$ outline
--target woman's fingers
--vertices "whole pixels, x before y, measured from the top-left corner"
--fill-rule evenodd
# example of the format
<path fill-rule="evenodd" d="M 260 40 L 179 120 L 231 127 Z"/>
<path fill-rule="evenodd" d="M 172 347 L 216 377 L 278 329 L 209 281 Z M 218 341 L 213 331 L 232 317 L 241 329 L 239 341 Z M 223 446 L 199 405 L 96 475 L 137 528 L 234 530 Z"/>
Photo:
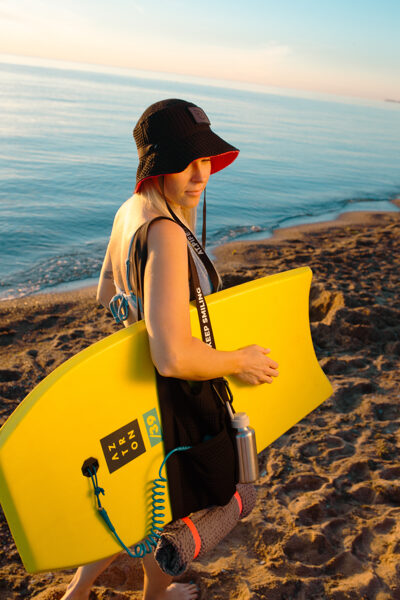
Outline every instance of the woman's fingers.
<path fill-rule="evenodd" d="M 236 376 L 245 383 L 253 385 L 257 385 L 265 383 L 269 383 L 270 385 L 273 381 L 273 378 L 271 376 L 264 374 L 258 375 L 251 373 L 242 373 Z"/>
<path fill-rule="evenodd" d="M 279 376 L 278 363 L 266 355 L 272 350 L 258 345 L 251 345 L 241 349 L 244 357 L 243 371 L 239 375 L 240 380 L 253 385 L 257 385 L 263 383 L 272 383 L 274 378 Z"/>
<path fill-rule="evenodd" d="M 266 358 L 269 366 L 270 367 L 275 370 L 278 369 L 278 365 L 279 366 L 277 362 L 271 358 L 266 356 L 268 354 L 271 352 L 271 349 L 258 346 L 259 349 Z"/>
<path fill-rule="evenodd" d="M 269 358 L 267 360 L 267 364 L 266 373 L 272 377 L 277 377 L 279 374 L 278 368 L 279 366 L 277 362 Z"/>
<path fill-rule="evenodd" d="M 267 361 L 270 368 L 275 370 L 278 369 L 279 366 L 277 362 L 272 359 L 268 357 L 267 356 Z"/>

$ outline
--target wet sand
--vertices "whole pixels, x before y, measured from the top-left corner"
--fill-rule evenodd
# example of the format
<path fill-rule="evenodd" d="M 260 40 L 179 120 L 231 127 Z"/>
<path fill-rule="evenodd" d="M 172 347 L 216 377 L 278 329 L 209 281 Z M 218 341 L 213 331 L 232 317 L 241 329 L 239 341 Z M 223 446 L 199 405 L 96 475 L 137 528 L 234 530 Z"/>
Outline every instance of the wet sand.
<path fill-rule="evenodd" d="M 400 598 L 400 467 L 398 458 L 400 439 L 400 213 L 347 213 L 335 221 L 280 230 L 270 240 L 226 244 L 215 251 L 217 264 L 226 286 L 308 264 L 314 272 L 310 300 L 310 321 L 316 353 L 335 390 L 333 396 L 260 454 L 261 478 L 258 483 L 257 507 L 214 551 L 194 563 L 184 579 L 197 581 L 203 599 L 272 600 L 395 600 Z M 0 304 L 0 419 L 2 424 L 33 386 L 70 356 L 116 330 L 112 317 L 96 304 L 94 288 L 79 291 L 42 295 Z M 3 515 L 1 515 L 0 600 L 28 598 L 59 600 L 73 571 L 29 575 L 23 568 Z M 97 580 L 90 599 L 132 600 L 141 598 L 142 576 L 140 563 L 122 555 Z"/>

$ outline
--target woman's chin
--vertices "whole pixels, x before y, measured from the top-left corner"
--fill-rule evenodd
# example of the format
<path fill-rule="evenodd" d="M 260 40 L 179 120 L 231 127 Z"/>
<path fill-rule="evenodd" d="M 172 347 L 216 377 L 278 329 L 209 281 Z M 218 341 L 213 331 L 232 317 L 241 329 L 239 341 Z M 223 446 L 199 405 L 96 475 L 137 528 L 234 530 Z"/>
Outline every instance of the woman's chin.
<path fill-rule="evenodd" d="M 171 206 L 172 210 L 182 209 L 189 209 L 196 208 L 200 201 L 201 193 L 191 194 L 186 193 L 183 197 L 178 200 L 176 198 L 173 202 L 171 199 L 167 198 L 168 204 Z"/>
<path fill-rule="evenodd" d="M 199 193 L 190 193 L 186 194 L 186 199 L 185 206 L 188 208 L 193 208 L 197 206 L 199 204 L 201 196 L 201 192 L 197 192 Z"/>

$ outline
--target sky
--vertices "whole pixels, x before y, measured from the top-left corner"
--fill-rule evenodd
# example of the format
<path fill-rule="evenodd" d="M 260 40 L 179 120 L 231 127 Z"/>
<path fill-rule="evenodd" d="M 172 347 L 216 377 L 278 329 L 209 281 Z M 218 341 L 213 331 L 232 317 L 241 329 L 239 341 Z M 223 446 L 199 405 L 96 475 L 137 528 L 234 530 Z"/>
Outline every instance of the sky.
<path fill-rule="evenodd" d="M 147 70 L 253 83 L 264 85 L 378 99 L 400 99 L 400 0 L 204 0 L 200 2 L 183 0 L 0 0 L 0 53 Z"/>

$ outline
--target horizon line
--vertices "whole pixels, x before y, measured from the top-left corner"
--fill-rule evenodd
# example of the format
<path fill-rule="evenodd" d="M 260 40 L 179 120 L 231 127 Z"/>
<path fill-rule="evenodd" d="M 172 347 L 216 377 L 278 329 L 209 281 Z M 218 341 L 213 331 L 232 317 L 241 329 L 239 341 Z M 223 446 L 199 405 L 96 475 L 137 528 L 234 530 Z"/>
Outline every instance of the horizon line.
<path fill-rule="evenodd" d="M 0 63 L 53 68 L 61 69 L 68 69 L 86 72 L 98 72 L 112 75 L 117 74 L 125 76 L 139 75 L 146 79 L 152 79 L 159 78 L 163 80 L 208 85 L 214 87 L 241 90 L 257 93 L 292 96 L 326 101 L 339 100 L 346 103 L 358 101 L 364 104 L 383 104 L 389 101 L 383 97 L 376 98 L 308 89 L 262 84 L 255 82 L 185 74 L 168 71 L 157 71 L 149 69 L 145 69 L 74 60 L 69 60 L 29 55 L 0 52 Z M 398 103 L 400 100 L 392 100 L 393 103 Z"/>

